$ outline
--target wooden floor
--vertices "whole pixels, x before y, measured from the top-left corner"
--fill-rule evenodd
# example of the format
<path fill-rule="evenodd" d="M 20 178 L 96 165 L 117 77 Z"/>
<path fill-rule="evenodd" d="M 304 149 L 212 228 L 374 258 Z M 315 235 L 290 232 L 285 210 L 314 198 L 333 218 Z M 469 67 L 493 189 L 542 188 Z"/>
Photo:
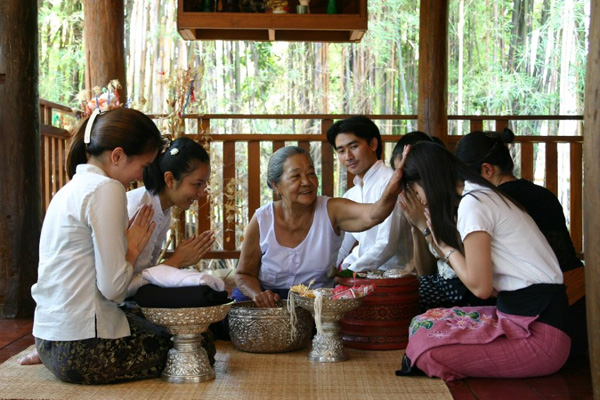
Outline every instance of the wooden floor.
<path fill-rule="evenodd" d="M 568 361 L 566 365 L 559 373 L 543 378 L 515 379 L 469 379 L 447 383 L 454 399 L 461 400 L 519 400 L 548 399 L 559 400 L 576 399 L 580 400 L 593 399 L 591 379 L 589 364 L 587 357 L 582 356 Z M 0 319 L 0 364 L 29 346 L 35 342 L 31 334 L 32 320 Z"/>

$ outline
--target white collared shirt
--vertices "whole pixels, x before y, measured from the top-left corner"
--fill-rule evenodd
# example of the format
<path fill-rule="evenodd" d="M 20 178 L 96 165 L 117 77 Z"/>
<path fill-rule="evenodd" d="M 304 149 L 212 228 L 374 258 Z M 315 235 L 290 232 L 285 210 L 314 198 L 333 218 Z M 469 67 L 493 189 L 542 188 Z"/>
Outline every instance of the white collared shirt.
<path fill-rule="evenodd" d="M 88 164 L 79 164 L 73 177 L 53 198 L 46 213 L 40 237 L 38 279 L 32 288 L 32 295 L 36 303 L 33 331 L 33 336 L 47 340 L 81 340 L 95 337 L 112 339 L 129 336 L 130 329 L 125 315 L 117 306 L 125 299 L 134 268 L 126 261 L 127 245 L 125 233 L 128 225 L 125 189 L 121 183 L 106 176 L 101 168 Z"/>
<path fill-rule="evenodd" d="M 412 266 L 413 250 L 411 227 L 397 204 L 392 213 L 381 223 L 364 232 L 346 232 L 343 244 L 338 257 L 337 266 L 341 262 L 344 269 L 348 268 L 354 271 L 400 269 Z M 348 190 L 343 197 L 361 203 L 374 203 L 380 198 L 393 172 L 391 168 L 384 165 L 383 161 L 379 160 L 365 173 L 363 180 L 357 176 L 353 179 L 355 186 Z M 357 241 L 356 247 L 352 248 Z"/>
<path fill-rule="evenodd" d="M 133 296 L 141 286 L 150 283 L 142 277 L 142 272 L 147 268 L 156 266 L 162 250 L 170 226 L 171 216 L 171 207 L 163 211 L 159 196 L 151 194 L 144 186 L 127 192 L 127 207 L 129 219 L 133 217 L 139 208 L 147 204 L 152 205 L 154 212 L 153 217 L 153 221 L 156 225 L 151 237 L 139 256 L 134 267 L 134 275 L 130 284 L 128 292 L 128 297 Z"/>

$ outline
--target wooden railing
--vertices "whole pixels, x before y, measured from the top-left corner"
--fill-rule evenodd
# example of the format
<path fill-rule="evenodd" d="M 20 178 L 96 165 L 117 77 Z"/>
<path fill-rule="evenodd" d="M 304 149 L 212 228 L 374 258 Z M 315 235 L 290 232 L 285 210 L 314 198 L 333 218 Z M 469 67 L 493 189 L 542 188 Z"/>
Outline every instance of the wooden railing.
<path fill-rule="evenodd" d="M 325 133 L 335 119 L 349 117 L 346 115 L 186 115 L 186 135 L 206 144 L 210 147 L 213 178 L 221 189 L 212 195 L 214 200 L 204 199 L 193 213 L 182 213 L 180 227 L 182 235 L 213 229 L 219 235 L 217 249 L 207 254 L 207 258 L 226 260 L 239 258 L 240 243 L 243 238 L 243 228 L 256 209 L 271 199 L 272 195 L 266 188 L 265 174 L 268 157 L 272 152 L 286 145 L 295 144 L 310 151 L 315 162 L 320 182 L 321 195 L 336 196 L 352 186 L 352 176 L 339 166 L 332 148 L 327 141 Z M 583 250 L 582 225 L 582 152 L 583 136 L 537 136 L 517 136 L 513 147 L 516 166 L 523 178 L 533 180 L 543 172 L 542 184 L 558 195 L 561 189 L 566 189 L 569 195 L 563 201 L 569 222 L 571 235 L 576 249 L 581 254 Z M 66 132 L 50 126 L 52 111 L 68 113 L 68 108 L 42 101 L 42 155 L 43 205 L 47 206 L 49 199 L 66 181 L 64 170 Z M 453 116 L 448 118 L 452 124 L 461 121 L 467 123 L 470 130 L 483 130 L 484 124 L 493 125 L 487 129 L 499 130 L 516 121 L 575 121 L 580 124 L 582 116 Z M 261 121 L 265 120 L 300 121 L 313 133 L 298 134 L 294 133 L 266 134 L 252 133 L 228 133 L 237 122 L 239 132 L 248 121 Z M 383 125 L 398 121 L 404 123 L 416 121 L 416 116 L 386 115 L 369 116 Z M 383 159 L 387 161 L 393 146 L 401 136 L 394 134 L 387 134 L 383 128 L 384 153 Z M 559 167 L 559 154 L 565 154 L 564 145 L 568 148 L 568 171 Z M 447 144 L 452 150 L 461 136 L 448 136 Z M 544 162 L 543 171 L 536 167 L 536 154 L 543 154 Z M 560 188 L 559 178 L 568 172 L 568 188 Z M 231 181 L 235 181 L 235 190 L 229 193 L 224 189 Z M 237 154 L 245 154 L 244 159 L 236 160 Z M 229 128 L 223 128 L 225 120 L 229 123 Z M 535 146 L 545 148 L 535 152 Z"/>
<path fill-rule="evenodd" d="M 70 134 L 67 130 L 56 127 L 55 118 L 60 118 L 64 115 L 75 116 L 71 108 L 44 100 L 40 100 L 39 103 L 41 139 L 40 149 L 41 157 L 41 171 L 40 171 L 42 191 L 42 211 L 46 210 L 53 195 L 68 181 L 66 170 L 66 147 Z"/>

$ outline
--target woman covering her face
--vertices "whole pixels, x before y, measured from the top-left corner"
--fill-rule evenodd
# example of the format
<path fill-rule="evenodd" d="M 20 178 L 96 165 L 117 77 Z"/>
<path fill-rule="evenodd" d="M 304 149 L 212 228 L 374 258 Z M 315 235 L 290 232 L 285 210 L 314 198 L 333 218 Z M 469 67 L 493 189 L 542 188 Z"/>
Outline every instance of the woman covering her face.
<path fill-rule="evenodd" d="M 415 145 L 408 154 L 402 174 L 403 188 L 413 192 L 426 209 L 427 224 L 442 258 L 453 268 L 459 278 L 472 293 L 482 299 L 497 297 L 497 306 L 440 308 L 432 309 L 414 318 L 409 329 L 409 342 L 400 375 L 409 374 L 417 368 L 432 376 L 436 376 L 448 381 L 470 377 L 514 378 L 540 376 L 554 373 L 563 366 L 569 354 L 570 338 L 565 332 L 567 301 L 562 275 L 557 259 L 545 238 L 529 215 L 500 192 L 491 184 L 459 161 L 446 149 L 434 143 L 423 142 Z"/>

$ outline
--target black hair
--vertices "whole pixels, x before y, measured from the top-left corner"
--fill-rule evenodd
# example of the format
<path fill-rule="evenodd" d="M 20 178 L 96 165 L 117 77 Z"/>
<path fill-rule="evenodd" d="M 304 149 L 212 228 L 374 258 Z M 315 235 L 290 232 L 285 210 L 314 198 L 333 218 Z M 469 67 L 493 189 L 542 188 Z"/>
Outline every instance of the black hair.
<path fill-rule="evenodd" d="M 84 144 L 84 133 L 90 118 L 83 120 L 77 129 L 71 141 L 67 158 L 67 171 L 70 179 L 75 174 L 77 165 L 87 163 L 88 156 L 98 156 L 107 151 L 111 151 L 118 147 L 123 148 L 124 153 L 130 157 L 145 154 L 152 151 L 160 151 L 164 144 L 161 134 L 152 120 L 142 112 L 133 109 L 123 108 L 119 108 L 98 114 L 93 122 L 89 144 Z"/>
<path fill-rule="evenodd" d="M 188 174 L 195 170 L 199 162 L 209 165 L 209 155 L 203 147 L 192 139 L 186 137 L 182 137 L 172 141 L 166 150 L 157 156 L 153 162 L 143 170 L 143 179 L 146 189 L 151 193 L 156 195 L 162 192 L 166 186 L 164 178 L 164 174 L 169 171 L 172 173 L 176 181 L 179 181 Z"/>
<path fill-rule="evenodd" d="M 499 167 L 502 173 L 507 174 L 513 174 L 514 162 L 505 143 L 510 143 L 514 141 L 515 135 L 509 128 L 505 128 L 502 132 L 484 131 L 475 131 L 468 134 L 461 138 L 457 145 L 455 152 L 456 157 L 469 167 L 478 173 L 481 173 L 481 168 L 484 162 Z"/>
<path fill-rule="evenodd" d="M 350 133 L 365 140 L 370 144 L 371 141 L 374 137 L 377 141 L 376 155 L 378 160 L 381 159 L 383 148 L 381 136 L 379 129 L 375 123 L 370 119 L 364 116 L 358 115 L 335 122 L 327 131 L 327 141 L 335 148 L 335 139 L 339 133 Z"/>
<path fill-rule="evenodd" d="M 432 137 L 425 133 L 421 131 L 411 131 L 401 137 L 395 145 L 390 158 L 390 166 L 394 167 L 394 161 L 397 157 L 401 157 L 405 146 L 408 145 L 413 145 L 418 142 L 423 141 L 433 141 Z"/>
<path fill-rule="evenodd" d="M 457 234 L 455 218 L 457 205 L 462 197 L 457 193 L 456 187 L 458 182 L 467 180 L 476 184 L 490 189 L 499 195 L 505 202 L 507 198 L 496 187 L 479 175 L 479 173 L 468 167 L 455 157 L 448 149 L 434 142 L 419 142 L 414 145 L 409 152 L 403 169 L 402 184 L 403 188 L 407 189 L 409 185 L 414 182 L 418 183 L 423 189 L 427 198 L 428 207 L 430 212 L 433 231 L 438 239 L 455 248 L 462 248 Z"/>

